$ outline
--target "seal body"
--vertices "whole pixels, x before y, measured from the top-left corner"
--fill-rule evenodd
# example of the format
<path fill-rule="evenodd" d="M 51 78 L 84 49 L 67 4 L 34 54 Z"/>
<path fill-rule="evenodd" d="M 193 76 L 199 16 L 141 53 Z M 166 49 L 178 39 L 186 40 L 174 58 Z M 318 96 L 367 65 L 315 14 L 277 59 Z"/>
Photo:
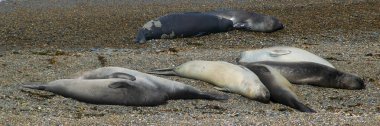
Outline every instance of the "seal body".
<path fill-rule="evenodd" d="M 240 10 L 215 10 L 217 11 L 206 12 L 209 14 L 215 15 L 225 19 L 231 20 L 233 23 L 233 27 L 236 29 L 242 29 L 251 31 L 262 32 L 272 32 L 283 29 L 284 25 L 276 18 L 272 16 L 265 15 L 254 13 L 252 13 Z"/>
<path fill-rule="evenodd" d="M 246 51 L 241 53 L 239 58 L 237 58 L 237 62 L 240 63 L 247 63 L 263 61 L 267 61 L 286 62 L 312 62 L 322 64 L 328 66 L 332 68 L 336 68 L 333 65 L 326 60 L 316 55 L 305 50 L 299 48 L 282 46 L 277 46 L 279 47 L 273 47 L 254 50 Z"/>
<path fill-rule="evenodd" d="M 282 62 L 264 61 L 259 62 L 249 63 L 243 63 L 240 65 L 246 66 L 250 70 L 256 63 L 268 65 L 278 71 L 290 82 L 294 84 L 306 84 L 324 87 L 334 88 L 347 89 L 364 89 L 365 87 L 364 82 L 361 78 L 356 75 L 351 74 L 340 71 L 334 68 L 329 67 L 318 63 L 310 62 Z"/>
<path fill-rule="evenodd" d="M 75 99 L 83 102 L 95 104 L 120 105 L 143 106 L 152 106 L 161 104 L 165 103 L 168 98 L 167 94 L 160 92 L 155 89 L 154 85 L 139 84 L 123 79 L 104 79 L 90 80 L 68 79 L 63 79 L 50 82 L 46 85 L 24 85 L 24 87 L 29 88 L 43 90 L 51 92 L 66 97 Z M 111 88 L 111 85 L 120 85 L 120 87 Z M 147 97 L 147 99 L 144 98 Z"/>
<path fill-rule="evenodd" d="M 294 89 L 289 81 L 277 71 L 269 66 L 261 64 L 252 64 L 254 65 L 250 65 L 249 69 L 253 71 L 260 79 L 263 84 L 267 87 L 270 92 L 270 100 L 274 102 L 289 106 L 290 107 L 298 110 L 302 112 L 314 112 L 316 111 L 312 109 L 305 105 L 299 101 L 297 96 L 294 92 Z"/>
<path fill-rule="evenodd" d="M 186 13 L 176 13 L 170 14 L 157 18 L 146 23 L 139 31 L 135 40 L 134 41 L 138 43 L 143 43 L 148 40 L 153 39 L 183 37 L 200 36 L 210 34 L 210 33 L 225 32 L 230 30 L 234 27 L 232 21 L 222 18 L 220 18 L 214 15 L 197 12 L 188 12 Z"/>
<path fill-rule="evenodd" d="M 266 103 L 269 102 L 270 95 L 268 90 L 262 83 L 258 77 L 253 72 L 242 66 L 232 64 L 227 62 L 219 61 L 204 61 L 196 60 L 194 61 L 190 61 L 180 65 L 174 68 L 168 69 L 155 70 L 152 72 L 147 72 L 149 73 L 166 75 L 170 75 L 170 74 L 188 78 L 200 80 L 210 83 L 227 91 L 239 94 L 248 98 L 262 102 Z M 165 71 L 170 71 L 166 73 Z"/>
<path fill-rule="evenodd" d="M 194 87 L 177 82 L 168 80 L 161 78 L 162 80 L 152 77 L 153 78 L 146 77 L 142 74 L 138 76 L 134 76 L 127 73 L 120 72 L 109 72 L 110 69 L 120 69 L 115 67 L 116 68 L 103 68 L 96 70 L 97 73 L 89 71 L 84 76 L 79 79 L 64 79 L 52 81 L 45 85 L 24 85 L 25 88 L 35 89 L 48 91 L 67 97 L 75 99 L 79 101 L 95 104 L 120 105 L 135 106 L 153 106 L 163 104 L 168 100 L 173 99 L 198 99 L 221 100 L 227 99 L 227 96 L 216 95 L 202 92 L 195 88 Z M 134 74 L 139 74 L 136 70 Z M 107 72 L 111 74 L 102 74 Z M 100 75 L 107 75 L 105 76 L 98 76 Z"/>
<path fill-rule="evenodd" d="M 87 71 L 83 73 L 78 77 L 75 79 L 96 79 L 119 78 L 123 78 L 133 80 L 140 80 L 142 81 L 137 83 L 155 85 L 156 87 L 160 87 L 161 92 L 168 92 L 169 99 L 198 99 L 223 100 L 227 99 L 227 96 L 220 95 L 209 93 L 202 92 L 198 89 L 192 86 L 179 82 L 159 77 L 148 74 L 138 71 L 121 67 L 102 67 L 94 70 L 88 71 Z M 135 77 L 134 78 L 130 77 L 131 76 Z M 125 76 L 125 75 L 129 75 L 129 76 Z"/>

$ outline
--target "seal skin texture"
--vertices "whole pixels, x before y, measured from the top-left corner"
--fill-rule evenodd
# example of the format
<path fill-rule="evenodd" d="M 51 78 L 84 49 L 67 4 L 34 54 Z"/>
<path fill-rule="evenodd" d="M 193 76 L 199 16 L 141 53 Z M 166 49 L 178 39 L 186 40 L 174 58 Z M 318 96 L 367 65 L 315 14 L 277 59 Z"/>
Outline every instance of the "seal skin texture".
<path fill-rule="evenodd" d="M 240 10 L 220 9 L 222 10 L 218 10 L 207 12 L 206 13 L 214 15 L 233 21 L 233 25 L 234 29 L 241 29 L 250 31 L 261 32 L 266 32 L 268 33 L 277 31 L 283 29 L 285 26 L 275 17 L 256 13 Z"/>
<path fill-rule="evenodd" d="M 199 12 L 187 12 L 185 13 L 175 13 L 162 16 L 148 22 L 138 31 L 136 39 L 134 41 L 137 43 L 143 43 L 148 40 L 155 39 L 167 39 L 180 37 L 203 36 L 212 33 L 225 32 L 233 29 L 233 25 L 232 21 L 213 15 Z"/>
<path fill-rule="evenodd" d="M 282 104 L 290 107 L 302 112 L 314 113 L 316 111 L 310 108 L 299 101 L 297 95 L 293 92 L 294 88 L 288 80 L 277 71 L 269 66 L 264 65 L 260 64 L 253 64 L 255 65 L 250 65 L 249 69 L 253 71 L 260 79 L 270 92 L 270 100 L 273 102 Z"/>
<path fill-rule="evenodd" d="M 363 79 L 356 75 L 340 71 L 334 68 L 329 67 L 318 63 L 310 62 L 284 62 L 264 61 L 259 62 L 247 63 L 239 63 L 248 68 L 252 67 L 256 63 L 268 65 L 278 71 L 290 82 L 294 84 L 305 84 L 323 87 L 335 88 L 344 89 L 349 89 L 353 90 L 358 89 L 364 89 L 365 85 Z"/>
<path fill-rule="evenodd" d="M 196 60 L 192 61 L 189 61 L 178 66 L 174 68 L 159 69 L 155 69 L 147 73 L 163 75 L 174 75 L 183 77 L 193 79 L 204 81 L 217 86 L 219 90 L 236 93 L 246 97 L 247 98 L 265 103 L 269 102 L 270 95 L 269 90 L 265 87 L 257 76 L 251 71 L 243 66 L 237 65 L 222 61 L 209 61 Z"/>

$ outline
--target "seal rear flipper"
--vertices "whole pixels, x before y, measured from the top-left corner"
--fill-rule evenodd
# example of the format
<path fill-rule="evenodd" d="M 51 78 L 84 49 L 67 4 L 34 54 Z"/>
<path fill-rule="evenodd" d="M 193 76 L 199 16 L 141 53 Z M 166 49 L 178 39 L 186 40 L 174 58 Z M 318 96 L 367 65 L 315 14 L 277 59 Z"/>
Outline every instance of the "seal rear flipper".
<path fill-rule="evenodd" d="M 44 85 L 22 85 L 22 87 L 32 89 L 41 90 L 45 90 L 46 88 L 46 86 Z"/>
<path fill-rule="evenodd" d="M 163 75 L 172 76 L 177 76 L 177 72 L 176 74 L 173 69 L 175 68 L 164 68 L 162 69 L 151 69 L 153 70 L 146 72 L 149 74 Z"/>
<path fill-rule="evenodd" d="M 118 78 L 125 79 L 133 81 L 137 80 L 136 79 L 136 77 L 132 75 L 126 73 L 118 72 L 114 72 L 116 73 L 111 73 L 113 74 L 109 75 L 109 78 Z"/>
<path fill-rule="evenodd" d="M 115 88 L 113 89 L 120 88 L 134 88 L 134 85 L 126 82 L 124 81 L 117 81 L 119 82 L 115 82 L 108 85 L 109 88 Z"/>

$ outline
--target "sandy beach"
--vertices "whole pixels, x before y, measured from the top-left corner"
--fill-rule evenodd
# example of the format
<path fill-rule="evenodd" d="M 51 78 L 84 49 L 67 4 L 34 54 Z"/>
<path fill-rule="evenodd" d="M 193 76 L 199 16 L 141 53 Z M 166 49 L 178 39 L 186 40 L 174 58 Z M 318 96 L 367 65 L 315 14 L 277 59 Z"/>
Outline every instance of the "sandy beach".
<path fill-rule="evenodd" d="M 59 0 L 17 1 L 8 0 L 0 2 L 0 72 L 0 125 L 157 125 L 375 125 L 380 125 L 380 0 L 351 0 L 347 1 L 333 0 L 268 0 L 264 1 L 260 0 L 249 1 L 241 0 L 174 0 L 142 1 L 97 0 L 87 1 Z M 273 103 L 265 104 L 245 98 L 236 94 L 227 94 L 231 99 L 224 101 L 190 100 L 171 100 L 166 104 L 154 107 L 138 107 L 88 104 L 47 92 L 24 89 L 20 85 L 29 82 L 48 82 L 53 80 L 73 77 L 76 73 L 90 70 L 105 66 L 116 66 L 129 68 L 144 72 L 154 68 L 163 68 L 172 67 L 191 60 L 220 60 L 234 63 L 240 52 L 253 49 L 258 49 L 273 46 L 291 46 L 301 48 L 327 59 L 339 70 L 359 75 L 365 80 L 366 90 L 350 90 L 326 88 L 304 85 L 295 85 L 300 101 L 318 112 L 313 114 L 299 112 L 284 105 Z M 138 44 L 132 43 L 137 31 L 145 22 L 168 13 L 197 11 L 204 12 L 220 8 L 227 8 L 238 9 L 275 16 L 285 24 L 285 29 L 271 33 L 262 33 L 243 31 L 233 31 L 192 38 L 185 38 L 152 40 L 145 44 Z M 218 93 L 224 93 L 216 90 L 208 83 L 196 80 L 177 77 L 170 77 L 160 76 L 194 86 L 203 91 Z"/>

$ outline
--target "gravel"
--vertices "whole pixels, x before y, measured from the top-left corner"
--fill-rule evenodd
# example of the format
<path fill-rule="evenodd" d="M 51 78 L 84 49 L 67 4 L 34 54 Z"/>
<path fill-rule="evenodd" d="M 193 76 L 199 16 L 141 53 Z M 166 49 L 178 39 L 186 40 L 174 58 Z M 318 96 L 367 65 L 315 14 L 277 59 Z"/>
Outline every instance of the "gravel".
<path fill-rule="evenodd" d="M 380 125 L 380 1 L 374 0 L 353 0 L 349 1 L 331 0 L 312 0 L 308 1 L 298 0 L 291 1 L 281 0 L 254 1 L 194 0 L 166 0 L 137 2 L 131 1 L 104 0 L 81 1 L 68 0 L 62 1 L 43 0 L 35 1 L 16 1 L 9 0 L 0 2 L 0 86 L 0 125 L 159 125 L 314 125 Z M 31 90 L 21 88 L 22 84 L 28 82 L 48 82 L 53 80 L 72 77 L 77 73 L 98 68 L 104 66 L 119 66 L 138 70 L 143 72 L 155 68 L 172 67 L 191 60 L 221 60 L 233 63 L 241 51 L 272 46 L 293 46 L 307 50 L 327 59 L 340 70 L 357 74 L 364 79 L 367 87 L 363 90 L 349 90 L 326 88 L 304 85 L 296 85 L 298 94 L 301 101 L 318 112 L 314 114 L 302 113 L 283 105 L 273 103 L 265 104 L 251 100 L 235 94 L 228 94 L 231 98 L 226 101 L 186 100 L 171 100 L 167 104 L 154 107 L 136 107 L 87 104 L 47 92 Z M 234 8 L 276 16 L 286 25 L 285 29 L 272 33 L 257 33 L 245 31 L 233 31 L 208 35 L 203 37 L 152 40 L 145 44 L 136 44 L 132 42 L 139 28 L 147 21 L 168 13 L 191 11 L 204 11 L 213 10 L 219 8 Z M 201 81 L 177 77 L 164 77 L 191 85 L 204 91 L 222 93 L 214 90 L 212 85 Z"/>

